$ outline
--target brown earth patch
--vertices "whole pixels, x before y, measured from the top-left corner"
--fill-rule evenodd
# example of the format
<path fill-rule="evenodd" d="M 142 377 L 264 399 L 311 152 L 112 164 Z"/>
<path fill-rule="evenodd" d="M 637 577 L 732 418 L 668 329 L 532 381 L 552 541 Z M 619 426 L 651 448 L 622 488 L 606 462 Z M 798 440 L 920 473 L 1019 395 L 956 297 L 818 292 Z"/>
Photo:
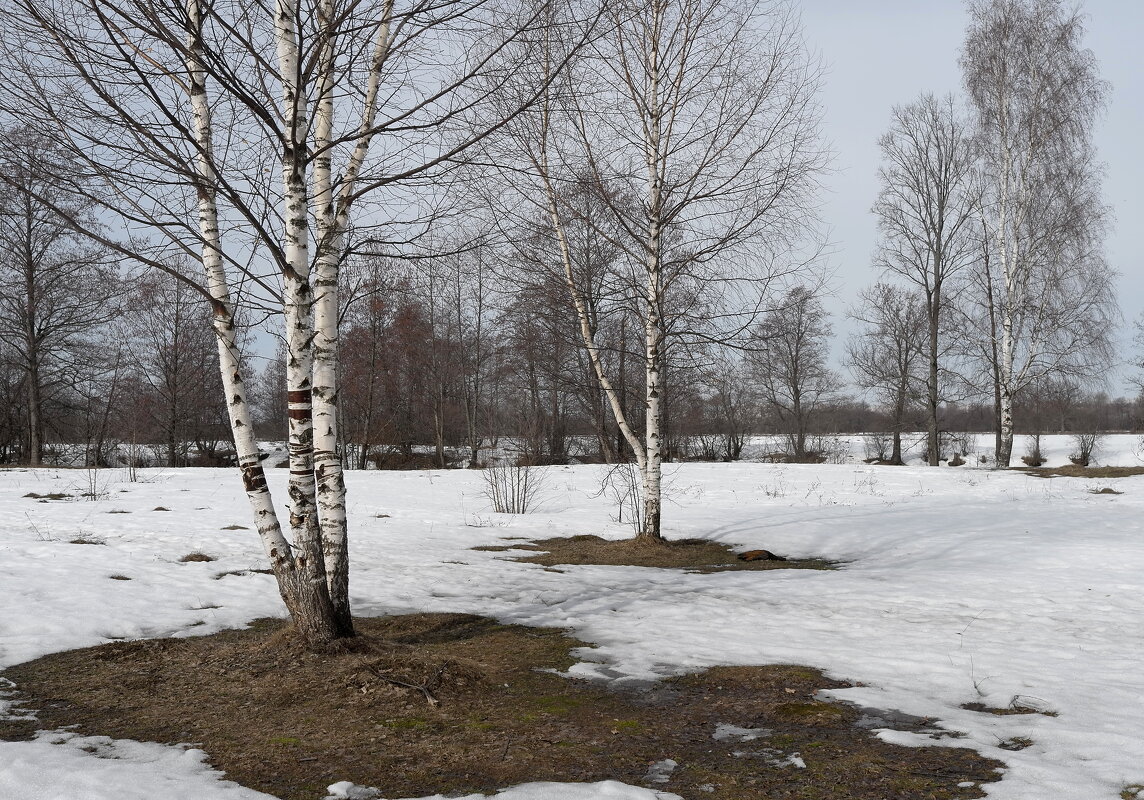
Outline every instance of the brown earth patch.
<path fill-rule="evenodd" d="M 980 784 L 998 779 L 998 764 L 968 749 L 891 746 L 856 726 L 859 710 L 817 699 L 818 689 L 845 685 L 799 665 L 717 668 L 636 690 L 612 691 L 604 684 L 564 678 L 551 672 L 571 665 L 570 649 L 583 645 L 558 631 L 502 625 L 486 618 L 455 614 L 423 614 L 356 621 L 361 635 L 332 652 L 317 654 L 303 650 L 279 620 L 258 620 L 250 629 L 200 637 L 115 643 L 52 655 L 6 670 L 45 729 L 73 725 L 82 733 L 201 746 L 230 779 L 288 800 L 314 800 L 335 780 L 377 787 L 389 797 L 490 791 L 532 780 L 581 781 L 616 780 L 714 800 L 860 798 L 864 800 L 981 797 Z M 0 735 L 31 735 L 31 725 L 0 724 Z M 660 781 L 653 766 L 668 759 L 678 765 Z"/>
<path fill-rule="evenodd" d="M 1059 477 L 1104 478 L 1117 478 L 1144 475 L 1144 467 L 1134 467 L 1112 466 L 1096 467 L 1092 466 L 1086 467 L 1073 464 L 1059 467 L 1048 467 L 1024 468 L 1020 470 L 1031 475 L 1044 478 Z"/>
<path fill-rule="evenodd" d="M 666 540 L 658 544 L 647 544 L 631 539 L 609 541 L 593 535 L 581 535 L 570 537 L 561 537 L 505 546 L 482 546 L 471 549 L 501 552 L 517 550 L 537 551 L 536 555 L 512 556 L 510 560 L 539 564 L 550 567 L 565 565 L 602 565 L 681 569 L 702 573 L 742 570 L 803 569 L 829 570 L 837 568 L 837 564 L 822 559 L 799 559 L 743 561 L 738 558 L 738 553 L 728 545 L 701 539 Z"/>

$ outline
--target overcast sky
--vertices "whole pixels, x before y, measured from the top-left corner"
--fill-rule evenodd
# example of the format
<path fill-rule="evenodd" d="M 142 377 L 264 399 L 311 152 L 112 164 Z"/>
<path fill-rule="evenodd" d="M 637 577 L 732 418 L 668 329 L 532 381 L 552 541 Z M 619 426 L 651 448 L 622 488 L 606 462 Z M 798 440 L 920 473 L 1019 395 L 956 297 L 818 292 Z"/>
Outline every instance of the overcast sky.
<path fill-rule="evenodd" d="M 875 141 L 888 128 L 891 106 L 911 101 L 922 92 L 961 92 L 957 61 L 968 17 L 962 0 L 802 0 L 802 17 L 807 44 L 820 51 L 827 70 L 821 101 L 825 112 L 824 132 L 835 154 L 834 173 L 828 176 L 821 211 L 834 243 L 835 295 L 828 303 L 838 337 L 834 351 L 840 354 L 844 338 L 852 329 L 843 316 L 859 290 L 878 279 L 870 264 L 876 241 L 876 225 L 869 210 L 876 196 L 879 155 Z M 1144 221 L 1144 27 L 1144 0 L 1090 0 L 1080 5 L 1088 17 L 1086 44 L 1097 56 L 1102 77 L 1112 84 L 1107 113 L 1098 125 L 1096 141 L 1100 159 L 1108 166 L 1104 186 L 1105 199 L 1115 210 L 1116 224 L 1106 244 L 1109 263 L 1119 273 L 1118 290 L 1124 321 L 1120 337 L 1124 358 L 1132 356 L 1130 324 L 1144 309 L 1144 258 L 1138 234 Z M 1118 377 L 1108 387 L 1115 394 L 1128 392 Z"/>

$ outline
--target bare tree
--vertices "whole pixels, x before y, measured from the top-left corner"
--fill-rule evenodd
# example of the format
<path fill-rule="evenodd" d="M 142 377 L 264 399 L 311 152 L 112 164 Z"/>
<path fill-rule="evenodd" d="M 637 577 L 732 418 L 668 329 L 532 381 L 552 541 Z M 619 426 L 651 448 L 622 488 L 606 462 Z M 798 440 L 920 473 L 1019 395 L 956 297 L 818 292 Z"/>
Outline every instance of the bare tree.
<path fill-rule="evenodd" d="M 832 330 L 821 302 L 813 290 L 806 287 L 795 287 L 786 294 L 781 305 L 765 314 L 754 333 L 758 341 L 751 355 L 754 371 L 764 404 L 777 416 L 787 438 L 790 457 L 797 461 L 806 460 L 809 455 L 807 442 L 812 420 L 823 405 L 836 397 L 841 384 L 841 377 L 828 367 L 829 343 Z"/>
<path fill-rule="evenodd" d="M 873 209 L 877 216 L 881 238 L 875 263 L 914 284 L 922 293 L 927 320 L 928 366 L 926 381 L 927 440 L 928 464 L 937 466 L 939 455 L 939 360 L 943 350 L 938 337 L 942 330 L 950 282 L 975 256 L 972 228 L 977 218 L 972 188 L 973 156 L 967 125 L 958 114 L 952 94 L 941 99 L 927 93 L 908 105 L 894 107 L 890 130 L 878 141 L 884 162 L 880 170 L 881 191 Z"/>
<path fill-rule="evenodd" d="M 512 183 L 545 214 L 586 352 L 609 406 L 638 465 L 642 477 L 643 526 L 636 539 L 651 543 L 661 541 L 661 465 L 665 455 L 665 367 L 671 348 L 685 348 L 687 341 L 744 339 L 770 285 L 797 266 L 787 257 L 814 214 L 809 201 L 825 157 L 818 140 L 817 63 L 805 50 L 794 12 L 783 3 L 742 0 L 624 0 L 612 4 L 591 53 L 578 62 L 535 112 L 510 128 L 516 151 Z M 621 253 L 607 284 L 642 326 L 643 429 L 638 431 L 607 370 L 592 306 L 574 250 L 571 229 L 586 223 Z M 580 200 L 587 185 L 607 212 L 600 219 L 584 219 Z M 560 50 L 548 39 L 546 53 Z"/>
<path fill-rule="evenodd" d="M 846 361 L 859 387 L 874 391 L 889 411 L 893 440 L 890 462 L 902 465 L 902 434 L 906 427 L 908 409 L 923 397 L 932 398 L 924 368 L 927 361 L 932 370 L 933 350 L 926 345 L 932 338 L 932 318 L 924 295 L 906 290 L 891 284 L 880 283 L 860 293 L 860 305 L 850 311 L 850 317 L 864 324 L 864 328 L 851 337 L 846 347 Z"/>
<path fill-rule="evenodd" d="M 997 466 L 1008 467 L 1012 455 L 1014 395 L 1023 385 L 1055 371 L 1084 374 L 1108 359 L 1112 307 L 1110 270 L 1103 260 L 1102 239 L 1108 214 L 1098 191 L 1101 170 L 1092 151 L 1092 130 L 1107 93 L 1092 52 L 1082 46 L 1084 27 L 1080 12 L 1066 8 L 1060 0 L 977 0 L 970 5 L 971 18 L 961 59 L 965 84 L 974 114 L 981 185 L 982 221 L 989 250 L 988 271 L 978 279 L 988 288 L 989 331 L 996 331 L 996 377 L 999 413 Z"/>
<path fill-rule="evenodd" d="M 0 262 L 0 337 L 10 358 L 22 374 L 22 405 L 25 409 L 24 459 L 34 467 L 42 462 L 50 406 L 70 392 L 83 362 L 90 357 L 103 325 L 117 314 L 120 289 L 114 261 L 103 248 L 96 247 L 75 232 L 69 220 L 80 219 L 87 225 L 97 228 L 90 204 L 71 197 L 52 176 L 62 163 L 75 167 L 65 152 L 48 140 L 20 127 L 4 132 L 11 143 L 0 160 L 0 169 L 10 189 L 0 215 L 0 242 L 7 256 Z"/>
<path fill-rule="evenodd" d="M 220 428 L 225 428 L 226 412 L 217 364 L 215 337 L 210 325 L 211 309 L 201 296 L 186 284 L 165 273 L 155 273 L 138 282 L 131 292 L 120 323 L 128 357 L 150 402 L 142 404 L 166 447 L 166 461 L 169 466 L 188 466 L 191 443 L 196 445 L 201 456 L 212 462 L 218 456 L 216 440 Z M 140 432 L 147 432 L 146 420 L 136 420 Z M 229 443 L 229 428 L 224 436 Z"/>
<path fill-rule="evenodd" d="M 757 396 L 743 353 L 732 351 L 716 353 L 711 362 L 703 371 L 706 385 L 709 390 L 710 421 L 714 426 L 721 440 L 718 456 L 725 461 L 738 461 L 748 438 L 755 426 L 755 412 L 757 405 Z"/>

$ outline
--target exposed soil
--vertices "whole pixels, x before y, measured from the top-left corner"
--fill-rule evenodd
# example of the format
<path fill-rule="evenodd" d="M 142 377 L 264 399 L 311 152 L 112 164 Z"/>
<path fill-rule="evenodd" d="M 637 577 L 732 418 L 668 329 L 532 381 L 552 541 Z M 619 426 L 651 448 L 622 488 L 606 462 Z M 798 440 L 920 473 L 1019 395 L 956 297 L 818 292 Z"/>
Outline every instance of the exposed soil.
<path fill-rule="evenodd" d="M 1096 467 L 1092 466 L 1086 467 L 1073 464 L 1059 467 L 1036 467 L 1022 468 L 1022 471 L 1034 476 L 1046 478 L 1057 477 L 1104 478 L 1117 478 L 1144 475 L 1144 467 L 1120 467 L 1114 466 Z"/>
<path fill-rule="evenodd" d="M 576 564 L 637 566 L 657 568 L 672 568 L 704 573 L 739 570 L 808 569 L 826 570 L 835 569 L 837 564 L 819 559 L 795 559 L 742 561 L 730 546 L 702 539 L 667 540 L 659 544 L 645 544 L 632 539 L 613 541 L 590 535 L 569 536 L 502 546 L 483 546 L 472 549 L 498 552 L 518 550 L 537 551 L 536 555 L 512 556 L 511 560 L 540 564 L 551 567 Z"/>
<path fill-rule="evenodd" d="M 52 655 L 5 671 L 39 715 L 39 723 L 0 722 L 0 736 L 30 736 L 33 729 L 75 725 L 81 733 L 200 746 L 231 779 L 288 800 L 316 800 L 334 780 L 378 787 L 388 797 L 491 790 L 533 780 L 588 781 L 611 779 L 714 800 L 773 798 L 901 800 L 981 797 L 980 784 L 998 779 L 997 763 L 961 747 L 906 748 L 885 744 L 857 725 L 860 710 L 816 699 L 818 689 L 845 685 L 800 666 L 718 668 L 639 690 L 610 691 L 607 686 L 553 675 L 571 665 L 570 649 L 583 645 L 558 631 L 508 626 L 470 615 L 426 614 L 356 621 L 361 635 L 333 652 L 317 654 L 303 650 L 280 621 L 262 620 L 245 630 L 201 637 L 116 643 Z"/>

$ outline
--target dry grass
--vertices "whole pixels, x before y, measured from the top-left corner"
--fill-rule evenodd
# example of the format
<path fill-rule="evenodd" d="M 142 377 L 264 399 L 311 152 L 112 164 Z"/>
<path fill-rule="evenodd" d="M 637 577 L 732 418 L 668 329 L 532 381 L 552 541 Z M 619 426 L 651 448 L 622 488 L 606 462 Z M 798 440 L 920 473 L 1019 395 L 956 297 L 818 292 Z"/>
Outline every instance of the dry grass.
<path fill-rule="evenodd" d="M 736 551 L 726 545 L 702 539 L 683 539 L 649 545 L 630 539 L 614 541 L 591 535 L 569 536 L 503 546 L 487 546 L 472 548 L 478 550 L 505 552 L 519 550 L 536 551 L 535 555 L 510 556 L 512 560 L 540 564 L 551 567 L 579 564 L 647 567 L 680 569 L 704 573 L 741 570 L 804 569 L 834 569 L 837 565 L 821 559 L 743 561 L 738 559 Z"/>
<path fill-rule="evenodd" d="M 795 666 L 717 668 L 636 691 L 614 692 L 601 684 L 567 679 L 552 673 L 570 666 L 569 649 L 583 645 L 557 631 L 508 626 L 470 615 L 425 614 L 358 621 L 360 636 L 323 655 L 304 651 L 279 621 L 259 621 L 251 629 L 201 637 L 117 643 L 52 655 L 5 671 L 40 715 L 40 722 L 0 724 L 0 736 L 28 736 L 34 728 L 76 726 L 80 732 L 156 742 L 195 742 L 230 779 L 287 800 L 312 800 L 336 779 L 377 787 L 389 798 L 488 791 L 532 780 L 577 781 L 617 780 L 711 800 L 759 800 L 766 798 L 913 800 L 981 797 L 980 784 L 998 779 L 997 763 L 964 748 L 893 747 L 856 726 L 858 709 L 817 700 L 818 689 L 843 686 L 810 668 Z M 667 758 L 679 764 L 666 782 L 653 781 L 648 767 Z M 756 738 L 713 738 L 719 724 L 758 731 Z M 806 766 L 799 769 L 789 761 L 797 753 Z"/>
<path fill-rule="evenodd" d="M 53 500 L 62 500 L 71 499 L 73 495 L 57 492 L 42 494 L 34 492 L 30 492 L 24 495 L 25 498 L 36 499 L 45 502 Z"/>
<path fill-rule="evenodd" d="M 1092 466 L 1086 467 L 1073 464 L 1059 467 L 1050 467 L 1025 468 L 1021 470 L 1031 475 L 1044 478 L 1059 477 L 1104 478 L 1118 478 L 1144 475 L 1144 467 L 1124 467 L 1112 466 L 1096 467 Z"/>
<path fill-rule="evenodd" d="M 198 562 L 212 562 L 217 560 L 217 558 L 208 554 L 196 551 L 186 554 L 178 560 L 183 563 Z"/>
<path fill-rule="evenodd" d="M 1045 716 L 1056 717 L 1057 713 L 1053 711 L 1021 703 L 1017 697 L 1007 707 L 993 707 L 977 702 L 966 703 L 960 706 L 964 709 L 981 713 L 986 713 L 998 716 L 1023 715 L 1038 714 Z"/>

